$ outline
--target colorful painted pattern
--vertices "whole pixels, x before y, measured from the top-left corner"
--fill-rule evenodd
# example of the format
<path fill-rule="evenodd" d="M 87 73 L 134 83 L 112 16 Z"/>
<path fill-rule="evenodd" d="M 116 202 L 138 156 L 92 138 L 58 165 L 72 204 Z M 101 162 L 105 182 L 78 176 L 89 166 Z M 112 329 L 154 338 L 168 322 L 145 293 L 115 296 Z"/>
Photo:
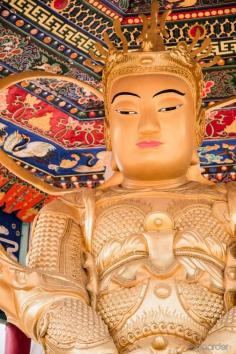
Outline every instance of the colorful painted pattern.
<path fill-rule="evenodd" d="M 26 222 L 32 222 L 40 207 L 54 198 L 48 196 L 25 183 L 21 181 L 16 177 L 3 168 L 0 168 L 0 205 L 3 211 L 8 214 L 13 213 L 20 219 Z"/>
<path fill-rule="evenodd" d="M 101 119 L 97 120 L 92 119 L 84 121 L 80 121 L 66 114 L 48 103 L 43 101 L 35 96 L 16 86 L 10 88 L 6 91 L 0 94 L 0 102 L 1 118 L 18 126 L 26 129 L 61 145 L 62 147 L 70 149 L 75 148 L 89 148 L 100 147 L 104 145 L 103 122 Z"/>
<path fill-rule="evenodd" d="M 227 109 L 223 109 L 211 112 L 212 113 L 207 116 L 206 125 L 206 138 L 208 139 L 225 138 L 223 139 L 230 138 L 234 138 L 236 133 L 236 108 L 225 108 Z"/>
<path fill-rule="evenodd" d="M 4 213 L 1 209 L 0 211 L 0 241 L 1 245 L 3 245 L 8 252 L 13 255 L 15 259 L 19 259 L 20 241 L 22 225 L 22 222 L 17 218 L 13 215 L 11 215 Z"/>

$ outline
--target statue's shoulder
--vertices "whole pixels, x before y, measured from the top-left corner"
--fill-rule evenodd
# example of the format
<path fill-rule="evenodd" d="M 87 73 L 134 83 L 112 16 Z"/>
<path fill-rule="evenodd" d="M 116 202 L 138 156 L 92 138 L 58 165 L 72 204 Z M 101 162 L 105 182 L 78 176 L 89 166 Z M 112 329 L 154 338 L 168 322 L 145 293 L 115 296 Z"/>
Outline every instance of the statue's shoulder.
<path fill-rule="evenodd" d="M 94 199 L 96 193 L 94 189 L 86 188 L 81 188 L 77 190 L 79 191 L 74 191 L 68 192 L 59 197 L 58 199 L 67 205 L 77 208 L 83 208 L 85 207 L 87 202 L 89 202 Z"/>
<path fill-rule="evenodd" d="M 193 181 L 191 181 L 180 187 L 178 187 L 178 193 L 179 193 L 191 196 L 196 196 L 209 199 L 210 200 L 214 200 L 227 201 L 227 189 L 224 185 L 220 185 L 214 184 L 210 185 Z"/>
<path fill-rule="evenodd" d="M 209 185 L 196 182 L 191 182 L 183 192 L 183 193 L 190 194 L 194 194 L 199 196 L 199 198 L 203 197 L 203 198 L 216 203 L 220 203 L 224 202 L 227 207 L 229 214 L 230 221 L 232 229 L 234 229 L 233 223 L 236 224 L 236 186 L 235 182 L 231 182 L 223 184 L 217 184 Z"/>
<path fill-rule="evenodd" d="M 120 196 L 124 194 L 127 194 L 128 192 L 127 190 L 119 185 L 111 185 L 113 186 L 108 186 L 100 188 L 100 187 L 95 190 L 95 194 L 94 194 L 96 202 L 97 202 L 105 198 L 105 199 L 109 199 L 113 197 Z"/>
<path fill-rule="evenodd" d="M 228 182 L 230 183 L 222 184 L 209 185 L 196 184 L 193 189 L 198 190 L 199 192 L 199 196 L 202 192 L 205 197 L 210 197 L 215 203 L 215 205 L 220 204 L 223 202 L 227 205 L 227 212 L 228 216 L 227 219 L 230 224 L 230 227 L 234 235 L 236 223 L 236 186 L 235 182 Z"/>

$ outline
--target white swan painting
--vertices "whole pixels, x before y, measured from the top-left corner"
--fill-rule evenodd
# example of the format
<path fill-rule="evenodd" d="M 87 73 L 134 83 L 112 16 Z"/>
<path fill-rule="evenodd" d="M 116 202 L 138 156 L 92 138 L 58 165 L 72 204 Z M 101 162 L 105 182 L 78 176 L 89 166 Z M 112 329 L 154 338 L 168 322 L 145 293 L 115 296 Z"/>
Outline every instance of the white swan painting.
<path fill-rule="evenodd" d="M 8 152 L 17 157 L 23 158 L 30 157 L 44 157 L 51 151 L 55 150 L 55 147 L 51 144 L 46 142 L 38 141 L 30 142 L 30 137 L 29 137 L 24 134 L 22 134 L 17 131 L 13 132 L 9 136 L 5 137 L 5 140 L 2 145 L 5 151 Z"/>

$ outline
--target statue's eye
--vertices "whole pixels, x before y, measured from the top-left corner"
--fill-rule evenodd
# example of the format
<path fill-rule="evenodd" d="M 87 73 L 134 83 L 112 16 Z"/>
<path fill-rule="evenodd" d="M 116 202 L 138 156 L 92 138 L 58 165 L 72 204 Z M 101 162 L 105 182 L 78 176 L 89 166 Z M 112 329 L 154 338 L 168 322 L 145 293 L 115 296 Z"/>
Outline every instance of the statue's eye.
<path fill-rule="evenodd" d="M 123 115 L 134 115 L 138 113 L 136 111 L 128 110 L 118 110 L 117 108 L 116 112 Z"/>
<path fill-rule="evenodd" d="M 166 107 L 159 109 L 158 112 L 165 112 L 175 110 L 183 106 L 183 104 L 179 104 L 175 106 Z"/>

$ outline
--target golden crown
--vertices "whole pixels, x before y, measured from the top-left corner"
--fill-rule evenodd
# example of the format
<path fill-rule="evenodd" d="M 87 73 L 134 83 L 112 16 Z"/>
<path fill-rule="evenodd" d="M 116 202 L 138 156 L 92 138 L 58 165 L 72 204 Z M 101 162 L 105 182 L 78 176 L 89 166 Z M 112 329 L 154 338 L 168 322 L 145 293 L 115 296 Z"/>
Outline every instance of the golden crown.
<path fill-rule="evenodd" d="M 107 32 L 103 32 L 103 37 L 107 47 L 105 47 L 100 43 L 96 43 L 96 53 L 90 50 L 90 56 L 97 63 L 91 62 L 91 65 L 96 71 L 103 70 L 103 86 L 106 112 L 108 112 L 108 100 L 111 84 L 119 77 L 135 74 L 153 73 L 170 74 L 177 76 L 186 81 L 191 88 L 195 103 L 198 126 L 201 126 L 201 135 L 204 128 L 201 119 L 200 115 L 203 81 L 202 67 L 209 67 L 215 64 L 219 59 L 218 55 L 208 62 L 201 61 L 206 58 L 211 54 L 212 48 L 210 38 L 206 38 L 199 46 L 198 42 L 201 35 L 198 29 L 192 43 L 188 44 L 185 42 L 179 42 L 176 47 L 169 50 L 165 50 L 163 38 L 169 37 L 165 27 L 166 21 L 169 14 L 170 10 L 165 11 L 161 16 L 159 13 L 159 5 L 157 0 L 153 0 L 151 7 L 151 15 L 149 19 L 145 15 L 141 15 L 143 26 L 141 34 L 137 37 L 136 42 L 141 47 L 137 50 L 128 51 L 128 42 L 121 28 L 121 24 L 118 19 L 114 21 L 114 30 L 121 43 L 120 47 L 115 46 L 113 42 L 111 41 Z"/>

